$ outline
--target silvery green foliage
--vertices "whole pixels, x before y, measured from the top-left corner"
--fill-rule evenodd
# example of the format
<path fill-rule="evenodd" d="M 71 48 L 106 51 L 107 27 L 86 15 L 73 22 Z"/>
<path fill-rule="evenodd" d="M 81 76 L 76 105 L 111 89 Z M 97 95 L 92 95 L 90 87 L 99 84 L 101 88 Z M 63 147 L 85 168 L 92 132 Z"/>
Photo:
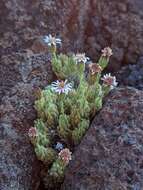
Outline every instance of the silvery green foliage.
<path fill-rule="evenodd" d="M 86 61 L 89 59 L 83 54 L 78 54 L 69 56 L 62 54 L 57 54 L 56 49 L 56 39 L 54 39 L 54 43 L 50 44 L 50 51 L 52 55 L 52 68 L 54 72 L 57 77 L 57 81 L 48 86 L 40 92 L 39 99 L 35 101 L 35 109 L 37 110 L 38 118 L 35 122 L 34 126 L 29 132 L 29 136 L 33 145 L 35 149 L 36 154 L 39 160 L 43 161 L 44 164 L 48 166 L 48 170 L 45 179 L 51 179 L 56 183 L 63 181 L 64 173 L 67 163 L 66 157 L 70 159 L 70 152 L 67 148 L 63 149 L 61 154 L 59 158 L 59 150 L 55 148 L 57 145 L 52 143 L 55 142 L 55 138 L 61 142 L 63 142 L 66 147 L 72 148 L 79 143 L 89 127 L 90 122 L 92 118 L 102 107 L 102 101 L 104 97 L 111 89 L 117 85 L 116 79 L 110 75 L 106 75 L 101 79 L 101 73 L 107 66 L 109 61 L 109 57 L 112 55 L 112 51 L 109 47 L 104 49 L 98 63 L 94 63 L 88 64 L 89 69 L 87 75 L 85 75 Z M 53 39 L 51 35 L 50 39 Z M 62 159 L 61 155 L 64 157 Z M 49 38 L 45 39 L 49 40 Z"/>

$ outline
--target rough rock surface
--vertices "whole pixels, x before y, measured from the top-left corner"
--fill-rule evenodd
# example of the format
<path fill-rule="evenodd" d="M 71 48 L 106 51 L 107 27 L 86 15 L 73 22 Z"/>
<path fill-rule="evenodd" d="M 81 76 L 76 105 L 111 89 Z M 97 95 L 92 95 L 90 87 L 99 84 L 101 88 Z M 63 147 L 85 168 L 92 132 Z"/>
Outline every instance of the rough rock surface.
<path fill-rule="evenodd" d="M 121 88 L 116 90 L 111 93 L 110 98 L 108 98 L 103 108 L 93 121 L 91 126 L 81 143 L 73 155 L 73 159 L 70 164 L 67 170 L 65 180 L 61 190 L 130 190 L 143 190 L 143 122 L 143 92 L 133 88 L 127 88 Z"/>
<path fill-rule="evenodd" d="M 34 94 L 37 88 L 45 86 L 48 82 L 52 80 L 52 74 L 51 67 L 49 63 L 49 59 L 46 54 L 33 55 L 29 56 L 26 52 L 17 54 L 3 55 L 1 60 L 0 69 L 0 91 L 1 89 L 0 98 L 0 162 L 0 190 L 35 190 L 38 188 L 40 177 L 40 162 L 38 162 L 33 149 L 32 145 L 31 145 L 27 135 L 28 129 L 33 126 L 33 122 L 36 116 L 35 111 L 33 107 L 34 98 Z"/>
<path fill-rule="evenodd" d="M 143 57 L 140 57 L 137 63 L 138 64 L 133 65 L 129 65 L 122 67 L 122 68 L 117 74 L 117 79 L 120 85 L 121 84 L 123 86 L 131 86 L 141 90 L 143 90 Z"/>
<path fill-rule="evenodd" d="M 29 48 L 34 51 L 38 51 L 40 46 L 38 40 L 40 40 L 42 36 L 48 33 L 58 34 L 60 36 L 64 39 L 66 50 L 77 51 L 86 51 L 91 58 L 97 60 L 97 57 L 102 48 L 107 45 L 112 47 L 114 51 L 114 55 L 112 59 L 110 67 L 114 70 L 118 70 L 122 63 L 135 63 L 139 55 L 143 55 L 143 42 L 142 38 L 143 34 L 143 0 L 122 0 L 118 1 L 112 0 L 109 1 L 105 0 L 69 0 L 71 1 L 63 0 L 26 0 L 22 1 L 18 0 L 0 0 L 0 25 L 1 23 L 0 32 L 0 53 L 6 53 L 12 51 L 17 51 L 22 48 Z"/>

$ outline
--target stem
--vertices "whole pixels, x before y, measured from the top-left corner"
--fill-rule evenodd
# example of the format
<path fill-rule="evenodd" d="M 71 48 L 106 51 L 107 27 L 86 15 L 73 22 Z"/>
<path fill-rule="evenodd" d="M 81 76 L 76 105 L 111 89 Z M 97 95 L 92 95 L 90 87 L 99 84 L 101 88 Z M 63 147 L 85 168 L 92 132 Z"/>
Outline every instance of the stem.
<path fill-rule="evenodd" d="M 55 45 L 51 45 L 49 49 L 51 53 L 52 54 L 56 54 L 56 51 L 57 49 Z"/>

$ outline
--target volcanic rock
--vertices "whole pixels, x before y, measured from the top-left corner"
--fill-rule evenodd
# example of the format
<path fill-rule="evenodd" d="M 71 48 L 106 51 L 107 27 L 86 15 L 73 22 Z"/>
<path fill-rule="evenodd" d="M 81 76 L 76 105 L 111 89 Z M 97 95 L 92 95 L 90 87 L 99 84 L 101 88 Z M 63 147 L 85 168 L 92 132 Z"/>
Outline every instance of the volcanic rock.
<path fill-rule="evenodd" d="M 95 190 L 99 189 L 106 190 L 108 189 L 113 190 L 136 190 L 143 190 L 143 122 L 143 92 L 136 89 L 127 87 L 118 89 L 112 92 L 106 100 L 102 110 L 100 112 L 95 118 L 92 123 L 91 126 L 83 139 L 81 143 L 77 148 L 73 156 L 73 159 L 70 164 L 66 172 L 65 180 L 61 190 Z"/>
<path fill-rule="evenodd" d="M 28 129 L 35 124 L 33 122 L 36 117 L 36 113 L 33 106 L 35 98 L 34 94 L 38 93 L 38 88 L 46 86 L 52 79 L 53 76 L 48 56 L 43 54 L 36 55 L 30 56 L 26 53 L 17 54 L 13 54 L 2 56 L 0 68 L 0 91 L 1 89 L 0 98 L 0 162 L 0 190 L 37 190 L 40 182 L 40 173 L 41 163 L 37 159 L 33 147 L 30 143 L 28 136 Z"/>

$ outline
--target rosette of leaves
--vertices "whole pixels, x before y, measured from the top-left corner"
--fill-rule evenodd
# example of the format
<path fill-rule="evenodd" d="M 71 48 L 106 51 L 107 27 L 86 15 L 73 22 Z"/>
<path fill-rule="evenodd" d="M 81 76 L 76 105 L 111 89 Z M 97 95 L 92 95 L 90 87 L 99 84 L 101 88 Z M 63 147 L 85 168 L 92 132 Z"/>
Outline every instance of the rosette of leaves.
<path fill-rule="evenodd" d="M 78 144 L 81 140 L 83 136 L 87 130 L 89 126 L 89 122 L 90 124 L 89 120 L 84 119 L 82 120 L 81 120 L 77 127 L 72 131 L 72 140 L 74 143 L 74 145 Z"/>
<path fill-rule="evenodd" d="M 47 165 L 48 164 L 52 163 L 55 160 L 56 156 L 56 151 L 50 147 L 51 143 L 49 133 L 48 135 L 48 131 L 44 123 L 41 119 L 37 119 L 34 126 L 37 134 L 36 134 L 34 139 L 32 138 L 31 137 L 31 141 L 35 148 L 35 152 L 38 159 Z"/>
<path fill-rule="evenodd" d="M 77 69 L 77 65 L 76 65 L 74 60 L 73 57 L 74 56 L 68 56 L 64 54 L 59 54 L 58 56 L 55 52 L 52 57 L 52 68 L 57 77 L 57 78 L 62 79 L 66 79 L 70 77 L 71 75 L 75 76 L 73 75 L 76 74 Z"/>
<path fill-rule="evenodd" d="M 48 89 L 42 91 L 41 96 L 38 100 L 35 101 L 35 108 L 37 111 L 39 119 L 40 118 L 44 121 L 46 121 L 48 127 L 52 127 L 53 126 L 57 123 L 58 117 L 58 108 L 56 103 L 58 98 L 57 95 L 52 92 L 50 88 L 46 88 Z"/>

